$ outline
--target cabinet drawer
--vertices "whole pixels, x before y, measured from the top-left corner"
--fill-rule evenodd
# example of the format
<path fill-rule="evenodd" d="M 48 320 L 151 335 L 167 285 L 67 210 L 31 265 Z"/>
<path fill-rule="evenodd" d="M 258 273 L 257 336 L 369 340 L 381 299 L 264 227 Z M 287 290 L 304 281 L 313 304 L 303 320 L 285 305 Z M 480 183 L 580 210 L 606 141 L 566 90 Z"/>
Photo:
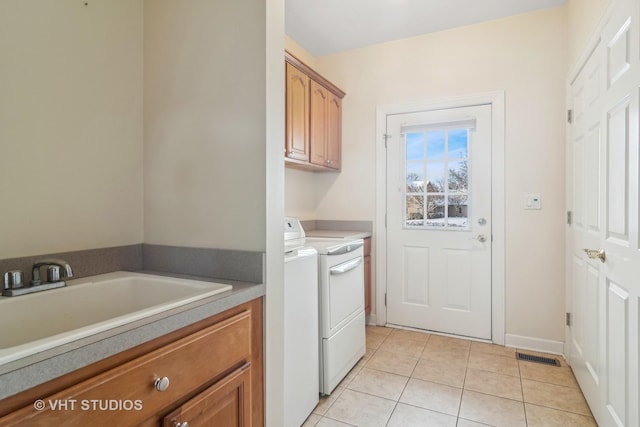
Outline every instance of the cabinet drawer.
<path fill-rule="evenodd" d="M 251 350 L 251 312 L 247 310 L 209 327 L 67 389 L 48 397 L 43 397 L 45 409 L 37 412 L 32 405 L 19 410 L 0 420 L 0 425 L 58 426 L 105 425 L 110 422 L 118 426 L 135 425 L 168 407 L 214 378 L 226 373 L 250 360 Z M 155 380 L 166 376 L 170 382 L 169 387 L 163 392 L 157 391 L 154 385 Z M 62 402 L 67 408 L 51 407 Z"/>

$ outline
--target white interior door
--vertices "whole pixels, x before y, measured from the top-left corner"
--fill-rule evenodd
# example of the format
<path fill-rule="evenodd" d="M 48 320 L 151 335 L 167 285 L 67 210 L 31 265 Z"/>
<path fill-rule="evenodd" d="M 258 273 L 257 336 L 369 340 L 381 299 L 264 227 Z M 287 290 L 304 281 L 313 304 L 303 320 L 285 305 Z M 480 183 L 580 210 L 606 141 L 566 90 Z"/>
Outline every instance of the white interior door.
<path fill-rule="evenodd" d="M 602 211 L 601 206 L 604 194 L 600 174 L 603 152 L 601 136 L 603 130 L 601 120 L 603 86 L 601 45 L 592 54 L 582 71 L 571 87 L 571 93 L 574 115 L 571 139 L 572 169 L 571 183 L 572 187 L 573 222 L 572 226 L 570 268 L 572 283 L 570 295 L 572 317 L 571 336 L 569 344 L 570 362 L 587 400 L 594 407 L 598 407 L 600 399 L 599 383 L 602 375 L 600 352 L 600 309 L 604 292 L 600 292 L 601 261 L 588 259 L 583 248 L 599 248 L 602 234 Z"/>
<path fill-rule="evenodd" d="M 387 116 L 387 323 L 491 340 L 491 105 L 473 106 Z"/>
<path fill-rule="evenodd" d="M 572 100 L 575 117 L 571 135 L 572 197 L 574 216 L 569 242 L 571 281 L 570 304 L 574 314 L 569 336 L 569 360 L 599 426 L 640 426 L 638 407 L 640 384 L 638 380 L 639 325 L 638 308 L 640 297 L 640 243 L 638 233 L 639 220 L 638 211 L 639 204 L 638 189 L 640 159 L 638 154 L 640 62 L 638 20 L 640 13 L 640 3 L 635 0 L 618 0 L 613 3 L 612 12 L 604 23 L 597 46 L 571 86 Z"/>

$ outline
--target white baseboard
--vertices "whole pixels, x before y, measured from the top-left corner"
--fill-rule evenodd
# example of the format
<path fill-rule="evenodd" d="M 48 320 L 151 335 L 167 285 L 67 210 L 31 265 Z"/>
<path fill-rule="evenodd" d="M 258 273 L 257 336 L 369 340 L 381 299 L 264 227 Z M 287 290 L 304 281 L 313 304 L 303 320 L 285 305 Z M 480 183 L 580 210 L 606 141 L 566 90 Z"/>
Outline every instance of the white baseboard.
<path fill-rule="evenodd" d="M 505 334 L 505 346 L 510 347 L 554 354 L 564 355 L 564 342 L 560 341 L 556 341 L 530 337 L 509 334 Z"/>
<path fill-rule="evenodd" d="M 371 314 L 367 316 L 366 317 L 366 324 L 369 325 L 377 325 L 377 318 L 376 314 Z"/>

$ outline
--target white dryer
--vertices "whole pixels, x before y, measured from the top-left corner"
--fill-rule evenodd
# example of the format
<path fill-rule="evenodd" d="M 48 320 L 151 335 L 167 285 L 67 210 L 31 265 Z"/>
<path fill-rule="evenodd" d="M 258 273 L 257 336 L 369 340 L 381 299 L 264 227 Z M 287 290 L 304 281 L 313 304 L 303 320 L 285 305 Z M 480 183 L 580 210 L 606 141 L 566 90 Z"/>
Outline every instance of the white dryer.
<path fill-rule="evenodd" d="M 314 239 L 308 238 L 305 243 L 314 247 L 318 252 L 319 262 L 320 312 L 320 392 L 326 395 L 330 394 L 366 352 L 364 298 L 364 289 L 363 240 L 327 239 Z"/>

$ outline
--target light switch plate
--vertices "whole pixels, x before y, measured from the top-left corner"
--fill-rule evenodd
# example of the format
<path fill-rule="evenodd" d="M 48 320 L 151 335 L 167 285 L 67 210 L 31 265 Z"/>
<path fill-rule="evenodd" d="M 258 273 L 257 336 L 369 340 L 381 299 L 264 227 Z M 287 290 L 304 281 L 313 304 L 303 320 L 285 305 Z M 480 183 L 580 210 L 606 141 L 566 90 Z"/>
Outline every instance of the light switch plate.
<path fill-rule="evenodd" d="M 541 196 L 538 194 L 527 194 L 529 195 L 525 195 L 524 205 L 524 209 L 529 210 L 540 210 L 541 208 Z"/>

